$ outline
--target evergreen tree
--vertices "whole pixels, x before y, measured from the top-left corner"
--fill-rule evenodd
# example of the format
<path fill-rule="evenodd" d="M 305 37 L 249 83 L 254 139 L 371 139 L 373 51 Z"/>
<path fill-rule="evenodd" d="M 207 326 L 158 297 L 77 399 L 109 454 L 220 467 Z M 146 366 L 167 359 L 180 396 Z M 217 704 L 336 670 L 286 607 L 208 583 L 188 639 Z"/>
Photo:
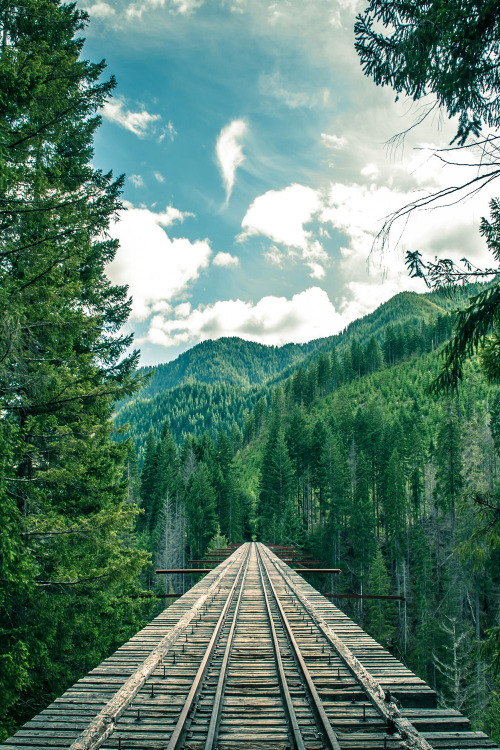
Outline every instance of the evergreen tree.
<path fill-rule="evenodd" d="M 321 353 L 318 358 L 317 373 L 317 382 L 319 393 L 322 397 L 326 395 L 330 388 L 332 373 L 332 365 L 329 356 L 325 353 Z"/>
<path fill-rule="evenodd" d="M 400 456 L 396 447 L 389 460 L 387 467 L 385 481 L 384 514 L 384 526 L 387 539 L 391 546 L 392 557 L 395 559 L 402 553 L 401 543 L 404 538 L 406 529 L 406 509 L 407 502 L 405 481 Z"/>
<path fill-rule="evenodd" d="M 451 538 L 454 540 L 456 519 L 456 506 L 463 489 L 462 462 L 461 452 L 462 448 L 462 440 L 460 420 L 457 411 L 456 404 L 450 401 L 444 411 L 437 434 L 434 457 L 436 465 L 436 483 L 435 494 L 437 506 L 443 511 L 450 513 L 451 523 Z"/>
<path fill-rule="evenodd" d="M 393 603 L 389 601 L 379 600 L 368 600 L 366 606 L 366 626 L 371 635 L 380 643 L 385 646 L 391 643 L 394 629 L 391 623 L 391 618 Z M 379 547 L 373 561 L 368 579 L 368 590 L 369 594 L 374 595 L 387 596 L 390 592 L 390 579 L 381 549 Z"/>
<path fill-rule="evenodd" d="M 275 416 L 269 432 L 269 436 L 264 450 L 261 473 L 261 489 L 259 506 L 260 524 L 264 540 L 276 543 L 282 539 L 284 515 L 287 504 L 291 498 L 293 490 L 293 470 L 284 435 L 284 431 L 280 424 L 280 420 Z"/>
<path fill-rule="evenodd" d="M 241 520 L 240 495 L 237 485 L 231 443 L 225 431 L 221 430 L 217 441 L 216 460 L 217 466 L 214 479 L 214 485 L 217 496 L 217 510 L 221 533 L 232 542 L 241 541 Z"/>
<path fill-rule="evenodd" d="M 369 566 L 375 551 L 375 522 L 374 511 L 370 496 L 369 466 L 364 454 L 360 453 L 355 459 L 355 479 L 350 523 L 351 551 L 357 574 L 357 587 L 360 593 L 364 592 Z M 364 608 L 360 601 L 360 612 Z"/>
<path fill-rule="evenodd" d="M 137 353 L 126 355 L 132 337 L 118 335 L 130 311 L 126 288 L 111 285 L 103 270 L 116 253 L 117 243 L 107 238 L 107 229 L 118 208 L 122 181 L 92 167 L 92 139 L 100 121 L 98 111 L 111 94 L 115 80 L 100 82 L 105 63 L 93 64 L 82 58 L 83 39 L 79 36 L 88 18 L 84 12 L 54 0 L 5 7 L 2 16 L 2 45 L 0 53 L 0 195 L 2 206 L 0 221 L 0 409 L 1 413 L 0 444 L 4 466 L 0 500 L 10 538 L 7 548 L 14 557 L 7 565 L 8 584 L 0 618 L 1 661 L 7 666 L 0 713 L 14 722 L 41 708 L 61 688 L 99 661 L 125 633 L 134 632 L 140 621 L 139 606 L 123 594 L 132 589 L 147 556 L 138 550 L 132 534 L 138 508 L 127 502 L 126 463 L 129 445 L 115 442 L 110 420 L 113 399 L 133 392 Z"/>
<path fill-rule="evenodd" d="M 205 553 L 212 538 L 218 530 L 215 493 L 212 485 L 209 471 L 206 465 L 200 461 L 188 484 L 186 494 L 187 534 L 187 542 L 190 556 L 195 559 L 200 559 Z"/>

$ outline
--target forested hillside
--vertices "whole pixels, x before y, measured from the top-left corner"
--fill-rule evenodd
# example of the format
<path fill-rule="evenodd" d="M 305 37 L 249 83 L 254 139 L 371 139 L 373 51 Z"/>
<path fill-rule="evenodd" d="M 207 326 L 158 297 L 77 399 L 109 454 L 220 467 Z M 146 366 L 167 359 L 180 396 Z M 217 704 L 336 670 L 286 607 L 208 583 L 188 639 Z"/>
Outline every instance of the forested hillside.
<path fill-rule="evenodd" d="M 265 396 L 268 402 L 274 385 L 280 384 L 284 387 L 295 378 L 293 387 L 307 389 L 307 378 L 321 360 L 335 352 L 335 360 L 332 377 L 340 382 L 378 366 L 378 347 L 385 352 L 386 361 L 391 365 L 407 354 L 433 350 L 450 336 L 453 309 L 463 304 L 477 287 L 471 284 L 467 291 L 458 292 L 453 300 L 441 293 L 433 292 L 427 294 L 401 293 L 382 305 L 373 313 L 355 321 L 342 334 L 301 345 L 270 347 L 233 338 L 204 342 L 178 357 L 175 361 L 153 368 L 142 368 L 138 374 L 149 376 L 146 386 L 135 396 L 120 403 L 115 416 L 116 426 L 128 425 L 128 434 L 133 438 L 141 463 L 149 429 L 158 440 L 165 418 L 178 445 L 189 435 L 200 435 L 207 429 L 214 440 L 221 428 L 229 430 L 235 422 L 246 435 L 252 432 L 252 415 L 258 401 Z M 326 388 L 323 362 L 321 393 Z M 368 346 L 371 350 L 363 357 Z"/>
<path fill-rule="evenodd" d="M 306 345 L 290 344 L 280 347 L 264 345 L 236 338 L 224 338 L 216 340 L 207 340 L 180 355 L 174 361 L 153 367 L 141 368 L 141 374 L 152 375 L 141 394 L 143 398 L 158 394 L 169 388 L 193 382 L 208 384 L 221 383 L 249 386 L 263 383 L 277 375 L 287 367 L 303 359 L 305 354 L 319 346 L 319 342 L 312 342 Z"/>

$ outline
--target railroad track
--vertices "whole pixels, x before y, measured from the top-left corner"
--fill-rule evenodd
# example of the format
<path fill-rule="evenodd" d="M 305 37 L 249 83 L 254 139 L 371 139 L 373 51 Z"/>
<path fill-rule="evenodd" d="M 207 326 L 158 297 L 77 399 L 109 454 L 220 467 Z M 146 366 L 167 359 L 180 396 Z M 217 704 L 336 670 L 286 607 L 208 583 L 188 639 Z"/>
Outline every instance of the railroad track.
<path fill-rule="evenodd" d="M 287 750 L 377 750 L 403 748 L 449 750 L 497 748 L 484 734 L 471 731 L 469 721 L 456 711 L 436 708 L 436 694 L 262 544 L 245 544 L 160 616 L 8 740 L 2 747 L 86 750 L 104 749 L 135 750 Z"/>

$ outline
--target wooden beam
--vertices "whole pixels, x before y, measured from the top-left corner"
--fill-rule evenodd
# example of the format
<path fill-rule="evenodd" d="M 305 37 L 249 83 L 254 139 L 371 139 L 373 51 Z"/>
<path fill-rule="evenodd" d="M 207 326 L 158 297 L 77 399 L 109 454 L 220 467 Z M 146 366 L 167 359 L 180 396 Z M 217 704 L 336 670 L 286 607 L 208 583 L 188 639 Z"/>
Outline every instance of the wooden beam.
<path fill-rule="evenodd" d="M 294 568 L 293 571 L 300 573 L 342 573 L 341 569 L 323 568 L 313 568 L 315 569 L 307 568 Z"/>
<path fill-rule="evenodd" d="M 157 574 L 202 574 L 206 573 L 213 572 L 213 569 L 192 569 L 186 568 L 188 569 L 158 569 L 154 572 Z"/>
<path fill-rule="evenodd" d="M 178 593 L 160 594 L 156 594 L 152 592 L 150 593 L 136 594 L 130 595 L 126 598 L 133 598 L 131 599 L 142 598 L 156 598 L 160 599 L 173 598 L 179 598 L 184 594 Z"/>
<path fill-rule="evenodd" d="M 393 600 L 406 601 L 405 597 L 400 596 L 382 595 L 362 595 L 348 594 L 326 593 L 321 594 L 328 598 L 343 598 L 362 599 L 389 600 Z"/>

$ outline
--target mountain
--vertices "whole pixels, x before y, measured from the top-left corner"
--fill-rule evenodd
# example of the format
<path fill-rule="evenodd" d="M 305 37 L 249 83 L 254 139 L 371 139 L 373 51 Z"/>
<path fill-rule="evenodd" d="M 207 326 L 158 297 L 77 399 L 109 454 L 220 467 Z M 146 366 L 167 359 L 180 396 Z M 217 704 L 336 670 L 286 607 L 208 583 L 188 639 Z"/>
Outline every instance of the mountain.
<path fill-rule="evenodd" d="M 290 344 L 280 347 L 268 346 L 234 337 L 228 337 L 215 340 L 206 340 L 180 355 L 174 361 L 152 367 L 141 368 L 141 374 L 152 374 L 151 380 L 141 392 L 141 398 L 152 396 L 171 388 L 189 383 L 229 383 L 245 387 L 261 384 L 272 378 L 289 366 L 297 363 L 303 359 L 306 352 L 315 347 L 315 342 L 306 345 Z"/>
<path fill-rule="evenodd" d="M 205 341 L 180 355 L 173 361 L 153 367 L 140 368 L 140 374 L 151 376 L 146 385 L 139 393 L 117 405 L 115 420 L 117 427 L 126 427 L 141 457 L 149 429 L 157 439 L 167 418 L 174 438 L 179 445 L 189 433 L 198 435 L 207 430 L 215 437 L 221 428 L 229 431 L 235 422 L 242 430 L 245 416 L 253 412 L 258 401 L 265 395 L 270 402 L 272 390 L 276 385 L 283 385 L 301 368 L 305 371 L 313 367 L 321 354 L 340 357 L 354 342 L 362 348 L 374 337 L 386 352 L 386 360 L 392 364 L 403 356 L 432 349 L 450 334 L 452 310 L 464 306 L 470 295 L 480 289 L 478 284 L 459 290 L 451 297 L 439 292 L 423 294 L 404 292 L 395 296 L 368 315 L 355 321 L 339 334 L 302 344 L 288 344 L 280 347 L 268 346 L 234 337 Z M 389 353 L 386 345 L 389 337 L 395 350 L 401 350 L 397 356 Z M 433 328 L 437 324 L 439 330 L 436 335 Z"/>

